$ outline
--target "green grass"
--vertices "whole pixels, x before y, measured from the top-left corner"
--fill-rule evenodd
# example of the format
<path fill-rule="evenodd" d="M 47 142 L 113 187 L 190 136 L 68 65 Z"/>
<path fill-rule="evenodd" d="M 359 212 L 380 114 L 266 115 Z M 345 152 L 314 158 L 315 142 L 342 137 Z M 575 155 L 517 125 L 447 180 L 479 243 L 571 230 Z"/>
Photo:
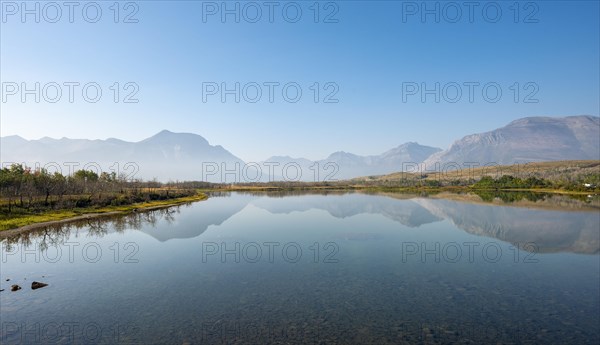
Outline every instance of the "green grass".
<path fill-rule="evenodd" d="M 149 208 L 174 205 L 190 202 L 199 201 L 207 199 L 207 194 L 199 193 L 196 195 L 170 199 L 138 203 L 127 205 L 115 206 L 79 208 L 58 210 L 50 210 L 37 213 L 29 212 L 16 212 L 9 214 L 4 214 L 0 215 L 0 231 L 17 228 L 32 224 L 69 219 L 79 216 L 89 214 L 99 214 L 112 212 L 123 213 L 127 213 L 136 210 L 141 210 Z"/>

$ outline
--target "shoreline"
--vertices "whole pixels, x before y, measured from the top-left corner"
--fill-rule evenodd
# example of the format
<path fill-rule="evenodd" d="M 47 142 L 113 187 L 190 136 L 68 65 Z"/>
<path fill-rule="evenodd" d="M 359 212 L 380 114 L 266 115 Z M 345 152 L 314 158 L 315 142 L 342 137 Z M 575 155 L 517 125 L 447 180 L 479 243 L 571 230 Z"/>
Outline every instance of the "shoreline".
<path fill-rule="evenodd" d="M 276 192 L 301 191 L 346 192 L 357 191 L 380 192 L 413 193 L 440 193 L 444 192 L 457 193 L 496 192 L 517 193 L 524 192 L 565 195 L 582 195 L 597 194 L 598 190 L 581 191 L 544 188 L 477 188 L 462 186 L 424 187 L 397 187 L 358 185 L 343 185 L 341 186 L 307 186 L 297 187 L 261 186 L 236 186 L 227 188 L 205 189 L 200 190 L 205 193 L 216 192 Z"/>
<path fill-rule="evenodd" d="M 0 230 L 0 240 L 22 233 L 54 225 L 65 224 L 82 220 L 94 219 L 119 215 L 124 215 L 139 212 L 144 212 L 167 208 L 188 203 L 202 201 L 203 201 L 209 198 L 206 194 L 201 194 L 191 197 L 187 197 L 177 198 L 170 201 L 164 200 L 159 202 L 168 202 L 163 204 L 149 203 L 145 207 L 144 204 L 134 204 L 122 206 L 125 209 L 118 209 L 101 212 L 102 208 L 96 212 L 84 213 L 74 216 L 66 216 L 65 218 L 48 221 L 36 222 L 10 229 Z"/>
<path fill-rule="evenodd" d="M 65 224 L 76 221 L 121 215 L 137 212 L 143 212 L 166 208 L 187 203 L 202 201 L 208 199 L 211 192 L 287 192 L 291 191 L 320 192 L 351 192 L 412 194 L 425 193 L 432 193 L 431 197 L 441 193 L 446 199 L 448 194 L 454 194 L 473 193 L 477 191 L 500 192 L 529 192 L 562 195 L 585 195 L 587 192 L 543 189 L 477 189 L 466 187 L 435 187 L 423 188 L 399 187 L 347 186 L 312 186 L 296 188 L 286 188 L 271 186 L 236 186 L 230 188 L 203 190 L 198 195 L 166 200 L 151 202 L 146 205 L 140 204 L 135 204 L 120 206 L 113 210 L 109 208 L 100 209 L 72 216 L 67 215 L 63 218 L 53 220 L 36 222 L 12 228 L 0 230 L 0 240 L 22 233 L 58 224 Z M 55 210 L 58 212 L 67 210 Z"/>

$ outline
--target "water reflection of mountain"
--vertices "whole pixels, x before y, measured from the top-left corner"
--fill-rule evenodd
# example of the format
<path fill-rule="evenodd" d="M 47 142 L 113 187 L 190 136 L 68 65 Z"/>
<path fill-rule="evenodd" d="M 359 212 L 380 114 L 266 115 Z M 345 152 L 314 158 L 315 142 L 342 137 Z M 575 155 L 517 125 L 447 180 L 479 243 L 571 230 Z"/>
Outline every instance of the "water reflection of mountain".
<path fill-rule="evenodd" d="M 410 200 L 397 200 L 401 205 L 392 202 L 387 198 L 361 194 L 326 195 L 318 194 L 305 194 L 301 196 L 271 197 L 259 194 L 240 193 L 230 197 L 213 197 L 201 203 L 196 204 L 195 215 L 187 221 L 181 219 L 170 224 L 167 230 L 160 227 L 141 226 L 140 230 L 160 241 L 175 239 L 193 238 L 201 235 L 212 225 L 219 225 L 251 204 L 274 214 L 285 214 L 293 212 L 304 212 L 314 208 L 326 211 L 336 218 L 345 218 L 366 213 L 379 214 L 410 227 L 417 227 L 424 224 L 442 220 L 418 204 Z"/>
<path fill-rule="evenodd" d="M 350 193 L 343 194 L 335 193 L 318 194 L 312 193 L 288 196 L 277 194 L 238 194 L 222 197 L 211 197 L 206 201 L 194 204 L 192 212 L 180 212 L 184 207 L 141 213 L 84 223 L 56 226 L 8 238 L 6 243 L 28 242 L 35 237 L 39 239 L 49 238 L 53 243 L 67 237 L 71 230 L 86 228 L 90 236 L 100 236 L 115 231 L 135 229 L 145 233 L 160 241 L 199 237 L 211 226 L 218 226 L 244 209 L 250 204 L 274 214 L 285 214 L 293 212 L 305 212 L 312 209 L 324 210 L 335 218 L 346 218 L 361 214 L 378 214 L 410 228 L 447 219 L 464 231 L 476 235 L 490 237 L 515 244 L 535 243 L 539 252 L 568 252 L 592 254 L 600 252 L 600 215 L 597 211 L 591 212 L 562 211 L 503 206 L 435 198 L 401 198 L 370 194 Z"/>
<path fill-rule="evenodd" d="M 257 196 L 247 195 L 237 195 L 234 197 L 214 197 L 196 205 L 199 215 L 191 217 L 190 219 L 182 219 L 182 217 L 178 217 L 178 221 L 174 222 L 166 229 L 162 227 L 150 227 L 146 226 L 139 229 L 143 232 L 162 242 L 172 239 L 181 239 L 198 237 L 208 229 L 212 225 L 220 225 L 228 219 L 239 212 L 247 206 L 252 199 Z"/>
<path fill-rule="evenodd" d="M 504 206 L 486 205 L 467 203 L 441 199 L 429 199 L 421 198 L 414 201 L 439 217 L 450 220 L 459 228 L 476 235 L 492 237 L 497 239 L 515 244 L 534 243 L 540 252 L 556 252 L 563 251 L 592 254 L 600 252 L 600 214 L 596 212 L 576 212 L 554 211 Z"/>
<path fill-rule="evenodd" d="M 365 213 L 379 214 L 410 227 L 418 227 L 425 224 L 448 219 L 459 228 L 471 234 L 493 238 L 519 245 L 533 243 L 539 252 L 558 252 L 562 251 L 592 254 L 600 252 L 600 216 L 598 212 L 571 212 L 492 205 L 428 198 L 396 199 L 374 195 L 354 194 L 348 194 L 341 196 L 327 196 L 310 195 L 294 198 L 294 197 L 273 201 L 267 198 L 262 198 L 252 201 L 254 205 L 274 213 L 287 213 L 295 211 L 305 211 L 311 209 L 323 209 L 335 217 L 343 218 Z"/>
<path fill-rule="evenodd" d="M 264 209 L 272 213 L 288 213 L 296 211 L 303 212 L 312 209 L 318 209 L 326 211 L 333 216 L 337 218 L 345 218 L 365 213 L 374 214 L 379 214 L 409 227 L 418 227 L 425 224 L 439 221 L 443 219 L 433 214 L 428 210 L 417 203 L 413 199 L 401 200 L 396 200 L 383 197 L 356 193 L 357 194 L 333 195 L 324 196 L 320 195 L 305 195 L 301 197 L 292 197 L 274 200 L 270 198 L 260 198 L 253 201 L 253 205 Z"/>

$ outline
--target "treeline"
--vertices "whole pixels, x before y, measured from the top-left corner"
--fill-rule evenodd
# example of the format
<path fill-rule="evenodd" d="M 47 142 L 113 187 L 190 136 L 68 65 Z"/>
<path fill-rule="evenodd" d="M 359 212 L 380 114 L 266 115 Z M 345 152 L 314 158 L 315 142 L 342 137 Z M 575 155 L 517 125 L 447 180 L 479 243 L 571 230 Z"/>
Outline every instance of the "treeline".
<path fill-rule="evenodd" d="M 163 200 L 192 195 L 196 193 L 195 189 L 186 188 L 174 183 L 167 187 L 160 183 L 155 181 L 127 180 L 124 176 L 119 176 L 114 173 L 103 172 L 99 174 L 91 170 L 79 170 L 71 175 L 66 176 L 58 172 L 51 173 L 44 169 L 32 169 L 26 166 L 18 164 L 0 169 L 0 211 L 10 213 L 21 210 L 60 209 L 99 206 L 115 206 L 155 200 Z"/>
<path fill-rule="evenodd" d="M 257 182 L 218 183 L 196 181 L 185 181 L 183 182 L 170 182 L 165 184 L 165 186 L 169 186 L 176 185 L 182 188 L 207 189 L 223 190 L 234 189 L 252 188 L 263 189 L 273 188 L 274 189 L 293 189 L 295 190 L 321 188 L 341 188 L 348 187 L 352 184 L 348 181 L 313 182 L 287 181 Z"/>
<path fill-rule="evenodd" d="M 480 178 L 448 179 L 440 180 L 431 178 L 427 175 L 417 176 L 410 176 L 410 178 L 394 179 L 359 179 L 321 182 L 307 182 L 285 181 L 247 183 L 215 183 L 191 181 L 164 184 L 167 186 L 176 185 L 181 187 L 207 190 L 216 189 L 214 190 L 265 189 L 294 190 L 315 189 L 351 189 L 374 188 L 442 188 L 449 187 L 481 189 L 539 189 L 543 188 L 576 191 L 595 191 L 599 189 L 598 174 L 589 174 L 591 175 L 580 176 L 576 179 L 559 179 L 553 180 L 535 176 L 531 176 L 524 178 L 507 175 L 496 178 L 489 176 L 484 176 Z"/>
<path fill-rule="evenodd" d="M 568 180 L 562 179 L 552 180 L 536 177 L 520 178 L 509 175 L 503 175 L 502 177 L 495 179 L 489 176 L 483 176 L 480 180 L 473 184 L 472 188 L 479 189 L 493 189 L 498 190 L 521 189 L 538 189 L 543 188 L 548 189 L 572 191 L 577 191 L 596 192 L 600 190 L 600 186 L 595 182 L 598 181 L 597 175 L 593 174 L 593 175 L 584 176 L 574 180 Z"/>
<path fill-rule="evenodd" d="M 549 189 L 571 191 L 579 191 L 596 192 L 600 191 L 600 174 L 596 173 L 581 174 L 574 178 L 555 175 L 556 179 L 550 179 L 537 176 L 521 177 L 517 177 L 510 175 L 506 175 L 496 178 L 489 176 L 484 176 L 477 178 L 449 179 L 435 179 L 425 175 L 416 177 L 411 175 L 409 178 L 393 179 L 376 179 L 356 180 L 350 181 L 353 185 L 358 186 L 394 188 L 451 188 L 455 187 L 460 188 L 508 190 L 509 189 Z"/>
<path fill-rule="evenodd" d="M 474 188 L 485 189 L 522 189 L 541 188 L 545 188 L 552 187 L 553 184 L 551 182 L 544 179 L 535 177 L 531 177 L 523 179 L 509 175 L 504 175 L 496 180 L 490 176 L 484 176 L 477 182 L 473 186 Z"/>

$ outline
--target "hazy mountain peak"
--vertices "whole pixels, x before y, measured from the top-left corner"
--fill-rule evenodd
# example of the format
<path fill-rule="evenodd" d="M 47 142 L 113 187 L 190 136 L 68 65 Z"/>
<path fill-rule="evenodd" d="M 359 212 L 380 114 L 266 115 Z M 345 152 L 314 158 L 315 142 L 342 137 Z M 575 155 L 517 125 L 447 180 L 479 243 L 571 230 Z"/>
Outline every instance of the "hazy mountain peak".
<path fill-rule="evenodd" d="M 586 116 L 552 117 L 528 117 L 515 120 L 503 127 L 487 132 L 468 135 L 459 140 L 455 141 L 449 149 L 434 154 L 424 162 L 429 167 L 434 167 L 436 163 L 443 164 L 451 163 L 463 164 L 467 162 L 476 162 L 482 165 L 493 163 L 504 165 L 527 162 L 586 159 L 600 159 L 600 148 L 598 144 L 600 136 L 600 117 Z"/>
<path fill-rule="evenodd" d="M 526 117 L 517 119 L 512 121 L 504 127 L 508 127 L 520 125 L 524 125 L 537 124 L 553 122 L 553 118 L 549 117 L 541 116 L 536 116 L 534 117 Z"/>
<path fill-rule="evenodd" d="M 168 137 L 172 137 L 180 135 L 185 135 L 190 134 L 198 136 L 200 136 L 200 135 L 189 133 L 176 133 L 165 129 L 163 130 L 162 130 L 148 138 L 146 139 L 155 138 Z"/>
<path fill-rule="evenodd" d="M 136 170 L 135 178 L 151 179 L 156 178 L 166 181 L 173 179 L 202 180 L 203 176 L 202 166 L 204 162 L 214 163 L 220 166 L 222 162 L 228 164 L 242 161 L 220 146 L 211 146 L 202 136 L 189 133 L 175 133 L 164 130 L 151 137 L 138 142 L 129 142 L 113 138 L 102 140 L 74 139 L 64 138 L 59 140 L 46 137 L 36 140 L 27 141 L 19 137 L 14 136 L 1 138 L 1 155 L 2 162 L 23 162 L 32 166 L 37 163 L 44 164 L 51 162 L 57 162 L 60 166 L 66 162 L 77 162 L 82 166 L 91 163 L 98 164 L 103 170 L 108 171 L 118 163 L 118 167 L 126 174 Z M 218 173 L 212 176 L 212 181 L 218 182 L 222 176 Z M 132 169 L 131 164 L 136 165 L 136 169 Z"/>
<path fill-rule="evenodd" d="M 8 136 L 2 137 L 3 140 L 18 141 L 22 141 L 24 142 L 29 141 L 18 135 L 12 135 Z"/>
<path fill-rule="evenodd" d="M 596 123 L 596 124 L 600 123 L 600 117 L 596 116 L 588 115 L 576 115 L 572 116 L 560 117 L 538 116 L 525 117 L 514 120 L 504 127 L 509 127 L 521 125 L 537 125 L 546 123 L 555 123 L 563 121 L 573 123 L 582 121 L 585 122 Z"/>
<path fill-rule="evenodd" d="M 209 145 L 208 141 L 200 135 L 191 133 L 178 133 L 172 132 L 168 130 L 163 130 L 148 138 L 139 142 L 151 143 L 168 144 L 172 144 L 185 143 L 197 145 Z"/>
<path fill-rule="evenodd" d="M 329 155 L 329 158 L 338 157 L 358 157 L 358 156 L 352 153 L 351 153 L 344 151 L 337 151 Z"/>
<path fill-rule="evenodd" d="M 147 138 L 143 140 L 148 140 L 154 138 L 165 138 L 174 136 L 176 133 L 170 131 L 165 129 L 166 130 L 162 130 L 157 133 Z"/>
<path fill-rule="evenodd" d="M 402 144 L 397 147 L 387 151 L 380 155 L 381 159 L 390 164 L 401 165 L 405 162 L 420 163 L 436 152 L 443 151 L 439 148 L 421 145 L 416 142 L 408 142 L 403 144 Z"/>
<path fill-rule="evenodd" d="M 129 143 L 125 141 L 117 138 L 114 138 L 110 137 L 112 138 L 108 138 L 107 137 L 106 142 L 118 144 L 125 143 Z"/>

